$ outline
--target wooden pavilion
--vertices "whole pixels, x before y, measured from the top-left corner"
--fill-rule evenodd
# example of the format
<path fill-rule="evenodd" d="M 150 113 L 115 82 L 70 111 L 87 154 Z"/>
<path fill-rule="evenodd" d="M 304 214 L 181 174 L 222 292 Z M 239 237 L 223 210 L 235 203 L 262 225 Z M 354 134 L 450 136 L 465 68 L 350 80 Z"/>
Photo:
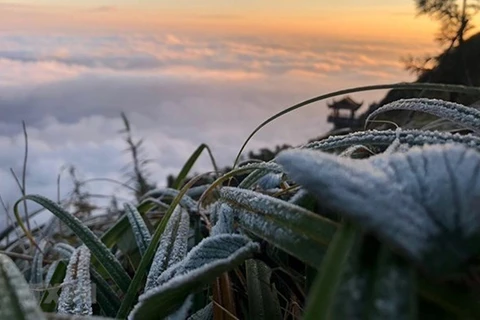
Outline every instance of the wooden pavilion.
<path fill-rule="evenodd" d="M 333 110 L 329 116 L 328 115 L 327 121 L 334 124 L 336 129 L 342 128 L 357 127 L 359 120 L 355 117 L 355 113 L 363 104 L 363 102 L 358 103 L 348 96 L 338 101 L 333 100 L 333 102 L 327 104 L 328 108 Z"/>

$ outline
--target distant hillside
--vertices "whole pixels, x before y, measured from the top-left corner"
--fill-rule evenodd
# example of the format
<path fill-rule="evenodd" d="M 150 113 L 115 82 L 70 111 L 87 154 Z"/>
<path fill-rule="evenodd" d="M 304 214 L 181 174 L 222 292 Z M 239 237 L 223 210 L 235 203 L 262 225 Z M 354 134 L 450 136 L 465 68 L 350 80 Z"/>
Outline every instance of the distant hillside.
<path fill-rule="evenodd" d="M 418 83 L 433 83 L 454 84 L 476 86 L 480 86 L 480 33 L 477 33 L 466 40 L 462 46 L 452 49 L 448 53 L 444 52 L 441 56 L 436 67 L 421 74 L 415 82 Z M 369 109 L 363 114 L 359 116 L 362 123 L 371 112 L 380 106 L 399 99 L 412 98 L 417 97 L 436 98 L 468 105 L 480 100 L 480 95 L 477 96 L 454 93 L 447 93 L 428 91 L 421 92 L 420 90 L 390 90 L 382 100 L 375 104 L 372 104 Z M 389 112 L 388 117 L 390 119 L 394 118 L 401 123 L 406 114 L 405 112 L 397 112 L 397 115 L 393 112 Z"/>

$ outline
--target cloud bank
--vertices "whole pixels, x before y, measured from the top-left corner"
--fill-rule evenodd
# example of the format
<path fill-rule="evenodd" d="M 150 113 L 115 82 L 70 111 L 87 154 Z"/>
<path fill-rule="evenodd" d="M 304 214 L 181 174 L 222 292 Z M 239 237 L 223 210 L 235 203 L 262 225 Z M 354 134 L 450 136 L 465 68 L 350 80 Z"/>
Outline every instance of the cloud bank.
<path fill-rule="evenodd" d="M 316 95 L 352 86 L 412 80 L 399 61 L 402 55 L 424 52 L 424 47 L 395 42 L 375 41 L 324 41 L 320 38 L 298 37 L 267 38 L 259 36 L 214 38 L 207 35 L 159 34 L 106 34 L 98 35 L 60 34 L 40 35 L 0 33 L 0 114 L 0 147 L 3 151 L 0 157 L 1 195 L 11 205 L 20 195 L 10 172 L 10 167 L 20 174 L 23 156 L 23 136 L 21 122 L 26 121 L 29 139 L 28 193 L 36 193 L 55 198 L 57 175 L 63 165 L 74 165 L 84 178 L 104 177 L 122 180 L 121 170 L 131 159 L 123 152 L 126 146 L 118 131 L 123 128 L 119 113 L 126 112 L 138 137 L 144 137 L 148 157 L 154 161 L 149 166 L 152 180 L 164 186 L 166 174 L 175 174 L 200 143 L 209 143 L 220 165 L 230 165 L 244 140 L 256 126 L 268 117 L 289 106 Z M 322 102 L 279 119 L 258 133 L 248 146 L 248 150 L 285 143 L 299 144 L 330 129 L 326 121 L 327 110 Z M 109 194 L 122 191 L 116 186 L 104 183 L 90 184 L 88 189 L 93 193 Z M 354 96 L 367 105 L 380 97 L 384 92 L 370 92 Z M 211 166 L 205 155 L 196 167 L 196 171 L 210 170 Z M 110 10 L 114 8 L 98 8 L 98 10 Z"/>

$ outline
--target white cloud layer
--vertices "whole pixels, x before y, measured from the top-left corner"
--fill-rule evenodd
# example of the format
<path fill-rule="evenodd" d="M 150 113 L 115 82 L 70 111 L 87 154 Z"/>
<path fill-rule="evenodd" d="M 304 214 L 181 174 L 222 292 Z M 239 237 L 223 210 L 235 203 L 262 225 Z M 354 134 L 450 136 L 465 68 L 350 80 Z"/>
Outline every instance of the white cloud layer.
<path fill-rule="evenodd" d="M 245 138 L 264 119 L 293 104 L 319 94 L 348 87 L 411 80 L 399 61 L 402 55 L 423 52 L 423 48 L 398 43 L 326 42 L 316 38 L 282 38 L 277 40 L 255 37 L 210 38 L 206 36 L 189 37 L 178 35 L 56 35 L 0 34 L 0 147 L 3 152 L 0 156 L 1 196 L 11 204 L 20 196 L 9 171 L 11 167 L 20 174 L 23 156 L 23 140 L 21 121 L 26 121 L 29 137 L 28 193 L 36 193 L 55 198 L 57 173 L 64 164 L 75 165 L 84 178 L 103 177 L 123 179 L 120 171 L 130 159 L 123 151 L 126 146 L 118 132 L 122 127 L 120 112 L 125 110 L 138 136 L 145 138 L 147 155 L 153 160 L 149 167 L 154 181 L 160 186 L 165 184 L 166 175 L 177 172 L 199 144 L 204 142 L 210 145 L 220 165 L 230 165 Z M 331 127 L 326 122 L 327 111 L 322 102 L 275 121 L 255 136 L 248 149 L 270 147 L 284 143 L 297 144 L 326 132 Z M 114 184 L 90 184 L 90 192 L 108 194 L 118 192 Z M 354 96 L 367 104 L 379 98 L 383 92 L 370 92 Z M 195 169 L 199 171 L 211 170 L 206 155 Z"/>

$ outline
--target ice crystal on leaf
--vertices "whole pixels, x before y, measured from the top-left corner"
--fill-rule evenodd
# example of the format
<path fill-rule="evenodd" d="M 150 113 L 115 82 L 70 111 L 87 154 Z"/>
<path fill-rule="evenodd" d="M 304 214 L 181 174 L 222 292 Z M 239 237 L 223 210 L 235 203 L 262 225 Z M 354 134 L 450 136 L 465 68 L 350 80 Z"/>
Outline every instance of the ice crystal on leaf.
<path fill-rule="evenodd" d="M 480 132 L 480 111 L 474 108 L 469 107 L 456 103 L 436 99 L 418 98 L 411 99 L 401 99 L 382 106 L 371 113 L 368 117 L 366 121 L 367 122 L 379 114 L 389 111 L 396 110 L 406 110 L 423 112 L 428 113 L 460 125 L 466 128 L 468 128 L 476 132 Z"/>
<path fill-rule="evenodd" d="M 147 278 L 147 282 L 145 288 L 145 292 L 157 286 L 158 284 L 157 280 L 162 273 L 168 268 L 176 263 L 180 262 L 185 256 L 187 252 L 188 240 L 189 224 L 190 218 L 188 213 L 181 207 L 177 206 L 175 210 L 172 214 L 160 239 L 160 241 Z"/>
<path fill-rule="evenodd" d="M 142 217 L 136 208 L 132 205 L 128 203 L 123 204 L 130 224 L 138 247 L 142 256 L 149 245 L 151 240 L 151 236 L 149 231 Z"/>
<path fill-rule="evenodd" d="M 168 270 L 163 273 L 158 281 L 159 286 L 146 292 L 139 297 L 139 301 L 130 314 L 128 319 L 142 319 L 145 315 L 155 313 L 160 318 L 164 317 L 166 312 L 168 316 L 181 308 L 190 294 L 204 285 L 210 283 L 221 274 L 233 268 L 252 256 L 255 253 L 259 251 L 259 245 L 253 242 L 246 237 L 240 235 L 226 234 L 212 236 L 204 239 L 195 247 L 189 252 L 183 261 L 171 266 Z"/>
<path fill-rule="evenodd" d="M 217 217 L 217 221 L 213 227 L 211 231 L 211 236 L 222 234 L 233 233 L 234 216 L 235 212 L 231 207 L 224 203 L 219 203 L 219 206 L 216 211 Z"/>
<path fill-rule="evenodd" d="M 344 158 L 317 151 L 303 150 L 283 151 L 275 160 L 283 166 L 290 177 L 318 197 L 322 204 L 328 206 L 372 232 L 398 249 L 419 265 L 431 272 L 441 274 L 455 271 L 474 254 L 478 253 L 480 246 L 480 153 L 459 144 L 446 144 L 433 146 L 415 147 L 403 153 L 383 154 L 360 160 Z"/>
<path fill-rule="evenodd" d="M 84 246 L 81 246 L 75 250 L 68 264 L 58 303 L 58 313 L 78 315 L 92 315 L 92 289 L 90 277 L 90 252 L 88 248 Z"/>

